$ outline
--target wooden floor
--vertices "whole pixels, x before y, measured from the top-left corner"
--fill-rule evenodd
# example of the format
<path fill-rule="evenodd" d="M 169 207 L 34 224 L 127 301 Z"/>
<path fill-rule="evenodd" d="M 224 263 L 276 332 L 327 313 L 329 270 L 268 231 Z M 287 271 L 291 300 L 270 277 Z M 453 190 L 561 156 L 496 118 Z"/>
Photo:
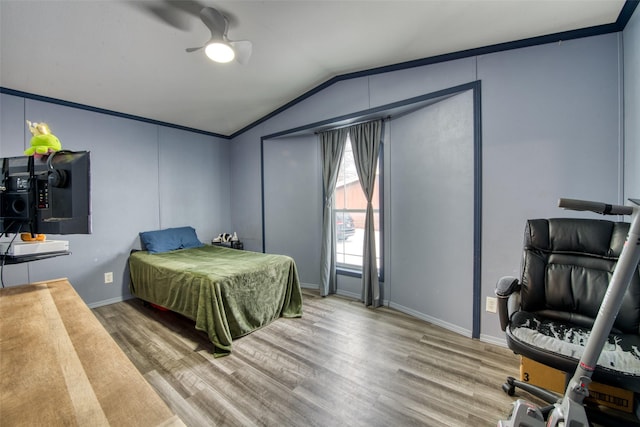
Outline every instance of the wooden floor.
<path fill-rule="evenodd" d="M 187 426 L 410 426 L 494 426 L 508 415 L 514 398 L 502 392 L 501 385 L 507 375 L 519 376 L 519 360 L 509 350 L 467 338 L 387 308 L 367 309 L 359 302 L 335 296 L 322 298 L 312 291 L 304 290 L 304 316 L 299 319 L 280 319 L 256 332 L 234 341 L 232 355 L 216 359 L 210 354 L 211 345 L 204 334 L 195 331 L 192 322 L 178 315 L 144 306 L 139 300 L 131 300 L 93 309 L 94 313 L 138 369 Z"/>

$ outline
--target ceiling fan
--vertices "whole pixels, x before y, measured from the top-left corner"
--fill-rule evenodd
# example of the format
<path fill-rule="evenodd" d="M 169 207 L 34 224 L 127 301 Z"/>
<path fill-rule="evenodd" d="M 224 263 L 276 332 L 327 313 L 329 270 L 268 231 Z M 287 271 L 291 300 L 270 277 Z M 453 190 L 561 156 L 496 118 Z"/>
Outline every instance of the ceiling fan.
<path fill-rule="evenodd" d="M 228 21 L 226 17 L 216 9 L 209 7 L 204 7 L 200 12 L 200 17 L 203 22 L 211 32 L 211 39 L 204 45 L 199 47 L 187 48 L 186 52 L 194 52 L 204 48 L 207 56 L 214 61 L 225 63 L 234 60 L 244 65 L 248 62 L 252 52 L 252 43 L 247 40 L 232 41 L 228 39 L 227 35 L 228 29 Z"/>
<path fill-rule="evenodd" d="M 241 64 L 247 64 L 252 52 L 252 43 L 247 40 L 240 40 L 236 41 L 228 39 L 229 20 L 225 15 L 215 8 L 206 6 L 196 0 L 166 0 L 160 4 L 149 2 L 134 2 L 135 5 L 144 7 L 146 11 L 165 23 L 182 30 L 189 29 L 190 25 L 183 19 L 185 14 L 199 17 L 211 33 L 211 38 L 203 46 L 187 48 L 185 52 L 193 52 L 204 49 L 207 56 L 215 62 L 229 62 L 235 60 Z"/>

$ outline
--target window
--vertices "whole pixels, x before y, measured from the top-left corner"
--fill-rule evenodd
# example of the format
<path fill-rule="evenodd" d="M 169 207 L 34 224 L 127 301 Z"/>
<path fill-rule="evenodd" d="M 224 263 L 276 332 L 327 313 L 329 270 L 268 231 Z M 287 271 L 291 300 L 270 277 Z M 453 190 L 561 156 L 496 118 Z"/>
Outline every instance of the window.
<path fill-rule="evenodd" d="M 363 263 L 363 246 L 366 209 L 366 199 L 358 179 L 350 138 L 348 136 L 335 190 L 334 212 L 336 224 L 336 259 L 338 270 L 361 271 Z M 380 189 L 379 185 L 380 169 L 380 159 L 379 157 L 372 203 L 374 210 L 374 224 L 376 235 L 376 249 L 378 272 L 382 265 L 380 246 L 380 239 L 382 231 L 380 216 Z"/>

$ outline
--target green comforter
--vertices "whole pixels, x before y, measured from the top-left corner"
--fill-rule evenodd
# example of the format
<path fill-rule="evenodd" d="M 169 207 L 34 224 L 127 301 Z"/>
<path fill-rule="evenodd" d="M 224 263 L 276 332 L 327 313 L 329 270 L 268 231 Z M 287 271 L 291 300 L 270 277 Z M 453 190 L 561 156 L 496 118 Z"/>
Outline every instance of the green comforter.
<path fill-rule="evenodd" d="M 132 294 L 144 300 L 169 309 L 194 320 L 196 329 L 205 331 L 215 347 L 214 354 L 219 357 L 230 353 L 233 338 L 238 338 L 266 325 L 279 317 L 300 317 L 302 313 L 302 299 L 298 275 L 294 260 L 287 256 L 244 251 L 215 246 L 205 246 L 198 248 L 186 249 L 156 254 L 141 251 L 133 252 L 129 259 L 131 281 L 130 288 Z"/>

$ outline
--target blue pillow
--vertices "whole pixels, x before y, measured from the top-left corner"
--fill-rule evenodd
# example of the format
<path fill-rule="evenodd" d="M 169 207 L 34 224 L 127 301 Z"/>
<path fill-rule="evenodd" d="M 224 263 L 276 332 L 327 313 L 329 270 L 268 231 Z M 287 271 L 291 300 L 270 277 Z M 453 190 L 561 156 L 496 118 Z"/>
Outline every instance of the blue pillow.
<path fill-rule="evenodd" d="M 190 227 L 178 227 L 176 228 L 170 228 L 162 230 L 148 231 L 139 233 L 143 248 L 152 254 L 165 252 L 180 249 L 199 247 L 203 246 L 203 243 L 199 241 L 194 228 Z"/>

